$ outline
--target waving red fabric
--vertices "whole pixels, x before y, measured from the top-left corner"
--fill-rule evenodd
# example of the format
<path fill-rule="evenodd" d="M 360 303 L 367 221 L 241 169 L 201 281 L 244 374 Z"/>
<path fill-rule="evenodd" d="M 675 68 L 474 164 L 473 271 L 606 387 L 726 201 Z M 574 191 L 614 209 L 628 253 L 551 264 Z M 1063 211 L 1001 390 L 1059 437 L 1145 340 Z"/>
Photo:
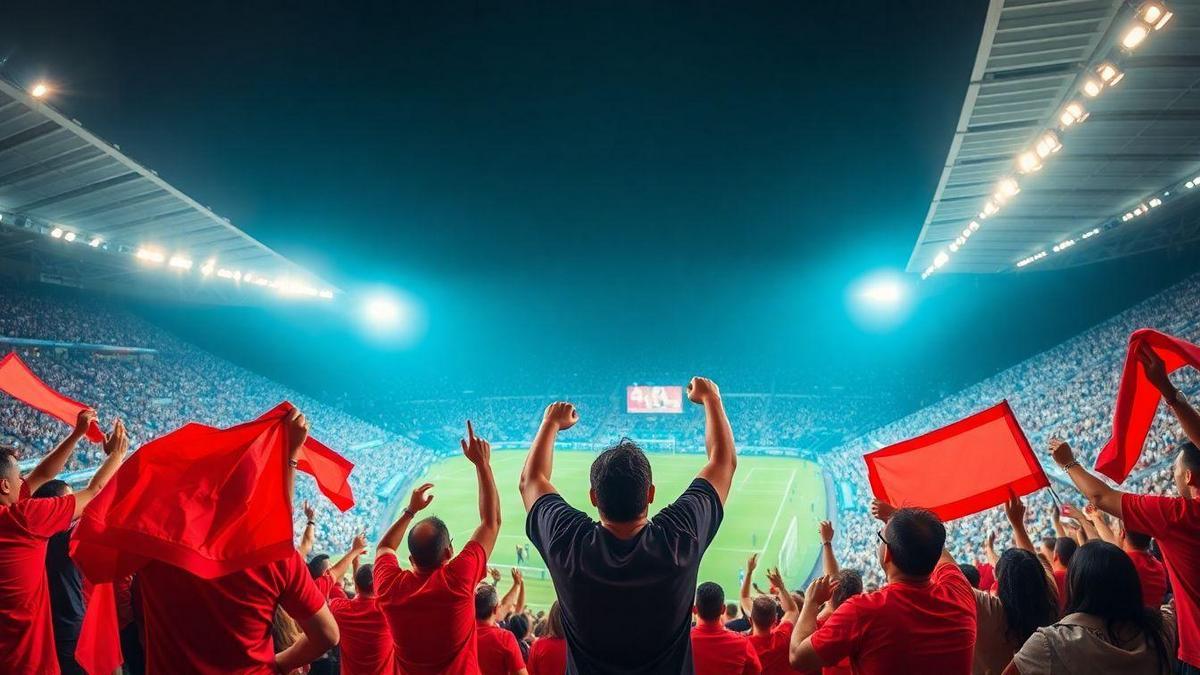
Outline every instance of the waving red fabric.
<path fill-rule="evenodd" d="M 286 557 L 293 549 L 292 510 L 284 479 L 287 455 L 285 417 L 294 407 L 286 401 L 254 421 L 221 430 L 192 422 L 145 445 L 133 453 L 85 510 L 72 536 L 71 553 L 76 564 L 97 589 L 136 571 L 151 559 L 171 564 L 203 578 L 212 578 Z M 89 603 L 76 654 L 78 662 L 91 673 L 110 673 L 120 662 L 119 649 L 114 656 L 110 646 L 120 642 L 111 601 Z M 311 437 L 299 453 L 298 469 L 314 475 L 322 491 L 344 510 L 354 504 L 347 477 L 354 465 Z M 100 598 L 114 597 L 102 589 Z"/>
<path fill-rule="evenodd" d="M 937 430 L 864 455 L 871 487 L 876 498 L 898 507 L 923 507 L 932 510 L 945 522 L 1003 504 L 1011 494 L 1026 495 L 1050 484 L 1006 400 L 997 405 Z"/>
<path fill-rule="evenodd" d="M 1200 347 L 1152 329 L 1139 329 L 1131 334 L 1115 405 L 1112 436 L 1097 458 L 1094 469 L 1119 483 L 1123 482 L 1138 461 L 1162 396 L 1160 392 L 1150 383 L 1136 354 L 1141 345 L 1147 346 L 1162 359 L 1168 374 L 1184 366 L 1200 368 Z"/>
<path fill-rule="evenodd" d="M 31 371 L 14 351 L 0 359 L 0 389 L 8 394 L 34 408 L 52 416 L 74 428 L 79 412 L 90 407 L 64 396 L 48 386 Z M 101 443 L 104 439 L 104 435 L 97 422 L 93 421 L 87 429 L 86 436 L 92 443 Z"/>

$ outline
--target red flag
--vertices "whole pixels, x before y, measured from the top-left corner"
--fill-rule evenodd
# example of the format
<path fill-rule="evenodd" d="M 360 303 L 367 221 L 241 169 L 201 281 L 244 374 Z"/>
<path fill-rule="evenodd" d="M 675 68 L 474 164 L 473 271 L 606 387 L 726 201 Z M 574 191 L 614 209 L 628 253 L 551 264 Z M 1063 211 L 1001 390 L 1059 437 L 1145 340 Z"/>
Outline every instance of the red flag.
<path fill-rule="evenodd" d="M 1125 479 L 1138 461 L 1162 396 L 1160 392 L 1150 383 L 1137 356 L 1138 349 L 1145 345 L 1163 360 L 1166 372 L 1170 373 L 1186 365 L 1200 369 L 1200 347 L 1152 329 L 1140 329 L 1132 333 L 1117 395 L 1113 421 L 1112 437 L 1097 457 L 1095 469 L 1119 483 Z"/>
<path fill-rule="evenodd" d="M 284 479 L 287 447 L 285 417 L 294 407 L 286 401 L 256 420 L 222 430 L 193 422 L 145 445 L 131 455 L 84 511 L 71 539 L 71 555 L 79 569 L 98 589 L 139 569 L 151 560 L 172 564 L 202 578 L 211 578 L 281 559 L 293 550 L 292 513 Z M 354 504 L 347 480 L 353 464 L 310 437 L 300 453 L 298 468 L 313 475 L 324 493 L 338 498 L 344 510 Z M 93 673 L 110 672 L 107 647 L 117 632 L 112 602 L 87 604 L 86 635 L 81 634 L 76 658 Z"/>
<path fill-rule="evenodd" d="M 873 492 L 876 498 L 898 507 L 914 506 L 932 509 L 944 522 L 957 519 L 1003 503 L 1013 494 L 1024 495 L 1050 485 L 1007 401 L 1003 401 L 997 405 L 937 430 L 864 455 Z"/>
<path fill-rule="evenodd" d="M 33 373 L 14 351 L 0 360 L 0 389 L 30 406 L 54 417 L 73 427 L 76 423 L 79 412 L 90 407 L 60 394 L 48 386 Z M 86 437 L 94 443 L 101 443 L 104 439 L 104 435 L 97 422 L 93 421 L 87 429 Z"/>

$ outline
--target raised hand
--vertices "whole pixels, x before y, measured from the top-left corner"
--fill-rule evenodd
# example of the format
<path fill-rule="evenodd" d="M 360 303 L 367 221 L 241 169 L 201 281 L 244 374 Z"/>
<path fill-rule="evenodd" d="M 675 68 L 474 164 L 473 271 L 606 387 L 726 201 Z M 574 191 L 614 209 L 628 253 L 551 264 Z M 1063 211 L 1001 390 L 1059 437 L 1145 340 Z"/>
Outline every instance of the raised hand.
<path fill-rule="evenodd" d="M 501 580 L 501 574 L 498 568 L 493 567 L 488 570 L 490 576 L 496 584 Z"/>
<path fill-rule="evenodd" d="M 783 592 L 786 592 L 786 587 L 778 568 L 768 569 L 765 574 L 772 587 L 778 589 Z"/>
<path fill-rule="evenodd" d="M 997 533 L 994 531 L 990 531 L 987 537 L 986 542 L 986 547 L 989 549 L 994 548 L 994 545 L 997 538 Z"/>
<path fill-rule="evenodd" d="M 819 533 L 820 539 L 823 544 L 832 542 L 835 533 L 831 522 L 827 520 L 819 522 Z"/>
<path fill-rule="evenodd" d="M 553 424 L 559 431 L 568 429 L 578 422 L 579 416 L 577 411 L 574 405 L 568 402 L 554 402 L 547 407 L 544 414 L 544 423 Z"/>
<path fill-rule="evenodd" d="M 806 590 L 804 600 L 805 606 L 817 606 L 829 600 L 837 586 L 836 580 L 832 576 L 824 575 L 815 578 L 810 584 Z"/>
<path fill-rule="evenodd" d="M 408 510 L 414 514 L 426 508 L 434 500 L 434 495 L 427 494 L 433 487 L 433 483 L 425 483 L 413 490 L 409 500 Z"/>
<path fill-rule="evenodd" d="M 1074 519 L 1080 523 L 1086 519 L 1083 513 L 1078 508 L 1071 504 L 1063 504 L 1063 513 L 1068 517 Z"/>
<path fill-rule="evenodd" d="M 294 408 L 289 413 L 285 421 L 290 455 L 294 456 L 307 440 L 309 429 L 309 424 L 305 416 L 298 409 Z"/>
<path fill-rule="evenodd" d="M 90 408 L 86 408 L 78 413 L 76 421 L 72 432 L 72 436 L 83 437 L 92 423 L 97 419 L 97 415 L 96 411 Z"/>
<path fill-rule="evenodd" d="M 348 553 L 356 556 L 364 554 L 366 552 L 367 542 L 365 531 L 355 535 Z"/>
<path fill-rule="evenodd" d="M 468 420 L 466 424 L 467 428 L 467 438 L 460 440 L 463 453 L 471 463 L 477 466 L 482 466 L 490 464 L 490 444 L 485 440 L 475 435 L 473 429 L 472 423 Z"/>
<path fill-rule="evenodd" d="M 511 569 L 512 580 L 515 585 L 519 585 L 523 583 L 523 575 L 520 570 L 515 567 Z"/>
<path fill-rule="evenodd" d="M 1099 512 L 1097 508 L 1091 503 L 1086 503 L 1083 509 L 1083 516 L 1089 520 L 1094 521 L 1098 518 Z"/>
<path fill-rule="evenodd" d="M 746 568 L 747 575 L 751 575 L 755 570 L 757 565 L 758 553 L 754 553 L 749 557 L 747 561 Z"/>
<path fill-rule="evenodd" d="M 872 516 L 884 522 L 888 521 L 892 515 L 897 509 L 892 505 L 877 499 L 872 499 L 870 505 L 869 509 Z"/>
<path fill-rule="evenodd" d="M 1167 374 L 1163 360 L 1150 348 L 1146 344 L 1141 344 L 1136 353 L 1136 357 L 1145 371 L 1147 378 L 1156 389 L 1165 396 L 1174 396 L 1174 388 Z"/>
<path fill-rule="evenodd" d="M 117 419 L 114 423 L 112 431 L 106 437 L 104 443 L 104 451 L 107 455 L 111 455 L 115 453 L 119 456 L 124 456 L 128 449 L 128 440 L 125 427 L 121 419 Z M 91 412 L 91 419 L 95 419 L 95 413 Z M 82 419 L 87 410 L 80 414 L 80 418 Z"/>
<path fill-rule="evenodd" d="M 687 395 L 690 401 L 699 404 L 703 404 L 713 400 L 718 400 L 720 397 L 719 387 L 711 380 L 698 376 L 692 378 L 687 387 Z"/>
<path fill-rule="evenodd" d="M 1009 498 L 1005 503 L 1004 508 L 1007 516 L 1010 522 L 1015 523 L 1023 523 L 1026 512 L 1026 508 L 1021 498 L 1011 491 Z"/>
<path fill-rule="evenodd" d="M 1067 442 L 1056 437 L 1049 440 L 1049 447 L 1052 457 L 1057 464 L 1062 467 L 1072 464 L 1075 460 L 1073 451 Z"/>
<path fill-rule="evenodd" d="M 307 521 L 311 522 L 315 522 L 315 508 L 310 504 L 308 500 L 304 500 L 302 503 L 302 510 L 305 516 Z"/>

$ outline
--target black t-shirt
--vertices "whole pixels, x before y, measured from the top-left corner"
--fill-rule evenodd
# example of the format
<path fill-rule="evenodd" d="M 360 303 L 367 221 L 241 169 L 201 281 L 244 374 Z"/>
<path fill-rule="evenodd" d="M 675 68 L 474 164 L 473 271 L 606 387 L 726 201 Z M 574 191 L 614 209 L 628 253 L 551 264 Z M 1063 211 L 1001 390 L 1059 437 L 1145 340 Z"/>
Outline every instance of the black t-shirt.
<path fill-rule="evenodd" d="M 707 480 L 698 477 L 674 503 L 664 508 L 632 539 L 620 540 L 586 514 L 570 506 L 559 494 L 547 494 L 538 499 L 527 516 L 527 534 L 548 565 L 557 593 L 568 650 L 567 673 L 572 675 L 633 674 L 692 674 L 690 623 L 698 569 L 703 553 L 716 534 L 724 514 L 718 494 Z"/>
<path fill-rule="evenodd" d="M 82 589 L 82 576 L 69 556 L 69 542 L 72 528 L 49 537 L 46 552 L 46 567 L 54 634 L 56 642 L 73 642 L 77 640 L 82 623 L 85 608 Z"/>

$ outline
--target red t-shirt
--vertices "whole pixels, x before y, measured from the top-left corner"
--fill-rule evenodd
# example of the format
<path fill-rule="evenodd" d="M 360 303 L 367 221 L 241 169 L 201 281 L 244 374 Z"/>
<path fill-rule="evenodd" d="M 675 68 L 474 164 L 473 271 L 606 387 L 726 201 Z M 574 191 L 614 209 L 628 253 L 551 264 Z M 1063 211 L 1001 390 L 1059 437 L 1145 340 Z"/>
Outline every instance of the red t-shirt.
<path fill-rule="evenodd" d="M 46 568 L 46 548 L 49 537 L 69 527 L 75 508 L 75 496 L 67 495 L 60 497 L 40 499 L 22 499 L 14 504 L 0 508 L 0 670 L 12 673 L 59 673 L 54 642 Z"/>
<path fill-rule="evenodd" d="M 1127 552 L 1138 574 L 1141 585 L 1144 605 L 1156 609 L 1163 604 L 1167 586 L 1166 572 L 1162 563 L 1147 551 L 1132 550 Z"/>
<path fill-rule="evenodd" d="M 1125 523 L 1129 529 L 1157 538 L 1174 594 L 1178 624 L 1179 659 L 1192 666 L 1200 667 L 1200 501 L 1176 497 L 1125 494 L 1122 499 L 1122 512 Z"/>
<path fill-rule="evenodd" d="M 758 657 L 761 665 L 763 675 L 789 675 L 793 672 L 789 664 L 789 648 L 791 635 L 794 627 L 792 622 L 786 621 L 778 624 L 767 634 L 762 636 L 751 634 L 748 638 Z"/>
<path fill-rule="evenodd" d="M 277 605 L 299 623 L 310 618 L 326 605 L 300 555 L 294 551 L 288 557 L 268 564 L 243 570 L 210 580 L 202 579 L 180 568 L 161 562 L 151 562 L 137 572 L 144 617 L 144 636 L 147 671 L 153 673 L 274 673 L 274 647 L 270 630 Z"/>
<path fill-rule="evenodd" d="M 524 659 L 515 636 L 512 632 L 484 622 L 476 622 L 476 640 L 480 675 L 513 675 L 525 667 Z"/>
<path fill-rule="evenodd" d="M 564 675 L 566 669 L 567 655 L 567 647 L 565 638 L 543 637 L 535 640 L 531 648 L 527 665 L 529 675 Z"/>
<path fill-rule="evenodd" d="M 811 644 L 823 663 L 834 664 L 849 656 L 855 673 L 866 675 L 877 673 L 912 673 L 971 674 L 976 628 L 975 598 L 969 583 L 954 563 L 940 562 L 927 583 L 890 582 L 878 591 L 854 596 L 839 606 L 829 618 L 811 637 Z"/>
<path fill-rule="evenodd" d="M 341 638 L 340 645 L 343 671 L 357 675 L 391 675 L 397 672 L 394 656 L 394 647 L 385 617 L 374 596 L 367 597 L 360 594 L 352 599 L 336 598 L 329 600 L 330 609 L 338 624 Z"/>
<path fill-rule="evenodd" d="M 696 675 L 751 675 L 761 673 L 762 667 L 754 647 L 746 637 L 728 630 L 721 625 L 701 624 L 692 628 L 691 637 L 693 662 Z"/>
<path fill-rule="evenodd" d="M 837 663 L 833 665 L 825 666 L 820 669 L 820 675 L 852 675 L 853 671 L 851 666 L 849 657 L 845 657 Z M 828 615 L 823 617 L 819 616 L 817 619 L 817 628 L 823 626 L 828 619 Z"/>
<path fill-rule="evenodd" d="M 473 675 L 478 672 L 474 607 L 474 589 L 486 572 L 486 553 L 477 542 L 470 541 L 457 556 L 430 575 L 401 569 L 395 554 L 390 552 L 379 555 L 375 562 L 374 575 L 379 604 L 387 619 L 395 646 L 396 659 L 401 670 L 409 675 Z"/>
<path fill-rule="evenodd" d="M 986 591 L 992 588 L 996 581 L 994 568 L 990 563 L 984 562 L 979 562 L 976 566 L 980 574 L 980 580 L 978 589 Z"/>
<path fill-rule="evenodd" d="M 1060 612 L 1066 609 L 1067 601 L 1067 570 L 1063 570 L 1053 569 L 1052 574 L 1055 581 L 1058 594 L 1058 603 Z"/>
<path fill-rule="evenodd" d="M 319 592 L 328 600 L 337 599 L 348 599 L 348 597 L 338 580 L 334 578 L 331 572 L 327 570 L 321 576 L 314 580 Z"/>

